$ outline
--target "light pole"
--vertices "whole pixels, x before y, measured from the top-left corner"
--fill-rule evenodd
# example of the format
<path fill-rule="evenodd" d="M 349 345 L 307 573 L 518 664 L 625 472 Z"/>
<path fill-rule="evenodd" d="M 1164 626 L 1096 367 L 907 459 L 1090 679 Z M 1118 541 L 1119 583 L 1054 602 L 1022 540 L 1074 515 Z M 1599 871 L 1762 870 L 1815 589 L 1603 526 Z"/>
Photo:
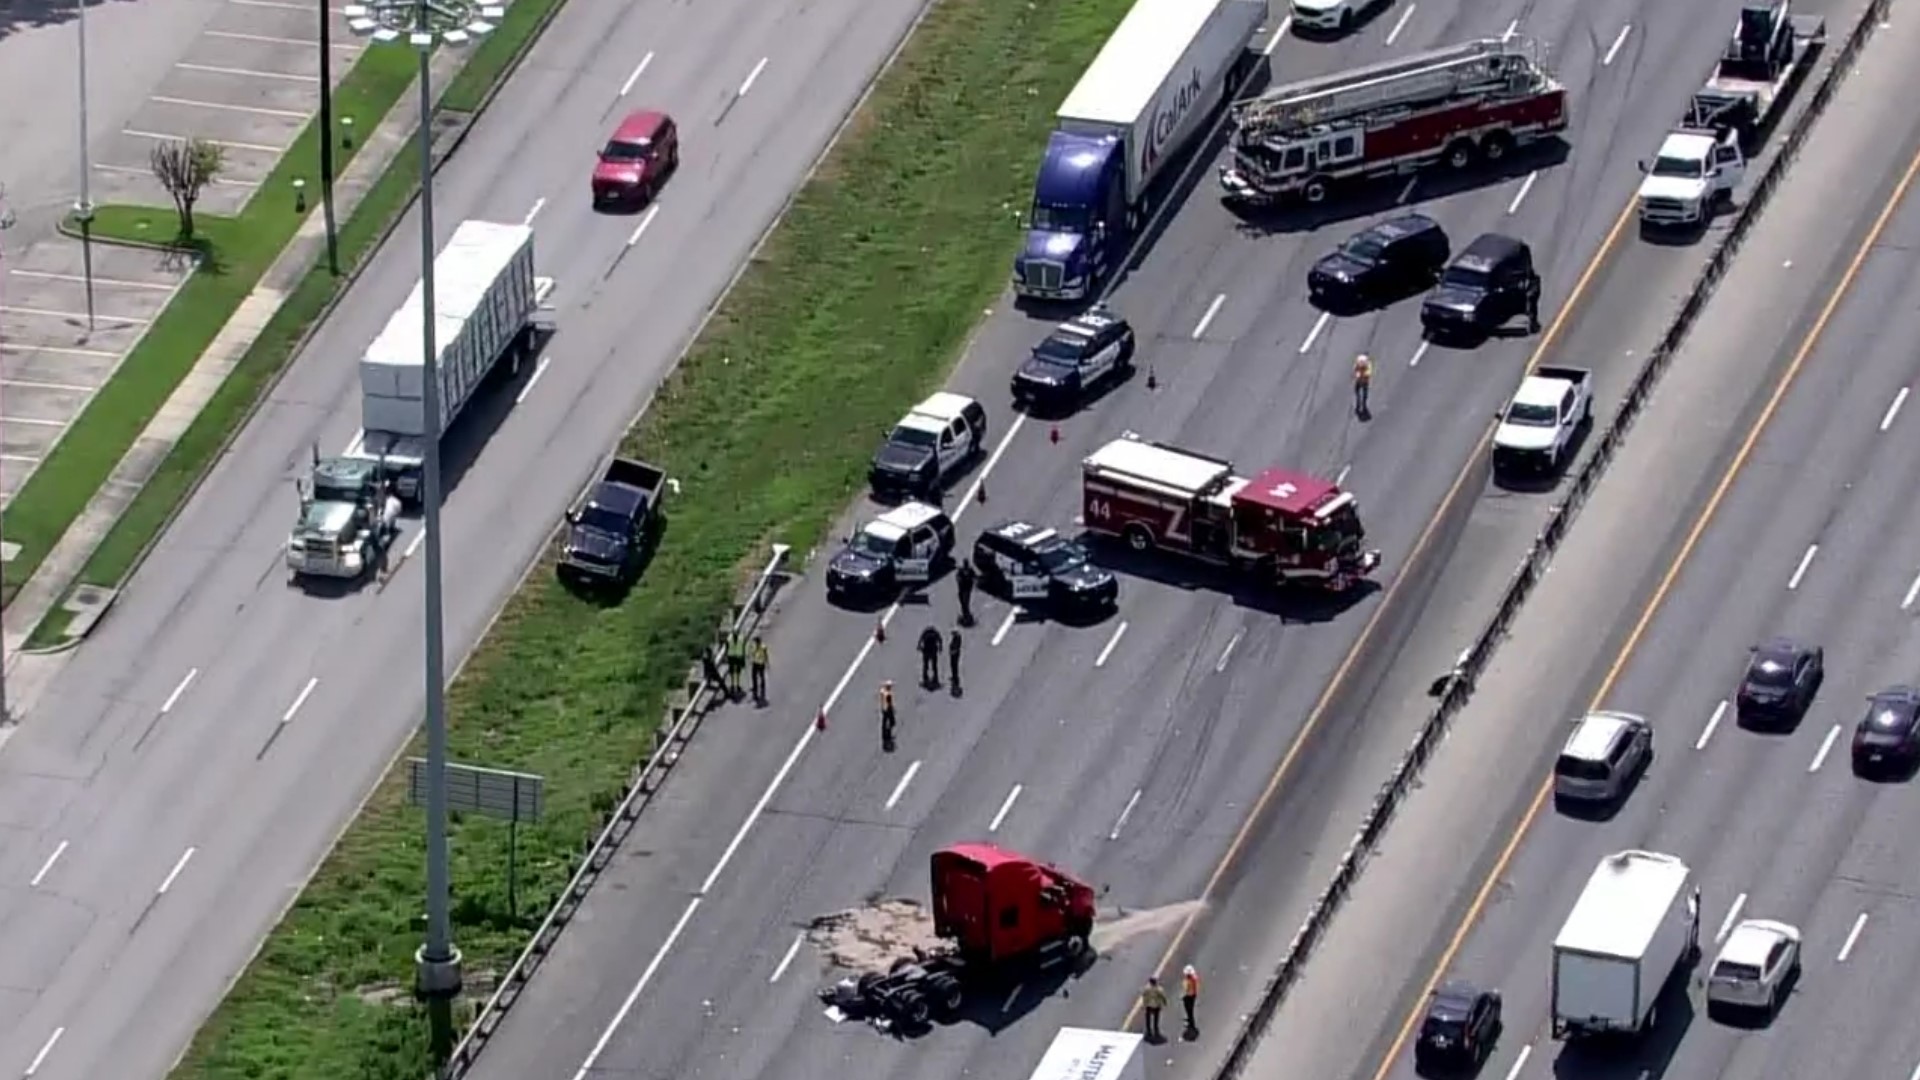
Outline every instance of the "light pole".
<path fill-rule="evenodd" d="M 95 330 L 95 301 L 91 254 L 91 224 L 94 214 L 94 206 L 90 197 L 90 159 L 87 91 L 88 87 L 85 13 L 89 0 L 76 0 L 76 22 L 78 45 L 77 65 L 79 89 L 79 129 L 80 195 L 74 209 L 81 230 L 86 309 L 89 334 Z"/>
<path fill-rule="evenodd" d="M 10 705 L 6 692 L 6 656 L 4 635 L 0 633 L 0 726 L 11 721 Z M 4 232 L 14 224 L 14 215 L 6 199 L 5 187 L 0 183 L 0 232 Z M 0 569 L 0 624 L 3 624 L 5 601 L 4 570 Z M 0 551 L 4 550 L 3 528 L 0 528 Z M 5 281 L 4 271 L 0 268 L 0 283 Z M 4 252 L 0 250 L 0 262 L 4 262 Z M 0 514 L 1 522 L 4 514 Z"/>
<path fill-rule="evenodd" d="M 332 113 L 331 58 L 331 27 L 332 13 L 326 0 L 321 0 L 318 5 L 319 25 L 319 64 L 320 98 L 319 119 L 320 133 L 319 148 L 322 194 L 329 271 L 337 276 L 339 271 L 334 203 L 334 160 L 333 147 L 335 135 Z"/>
<path fill-rule="evenodd" d="M 450 925 L 446 771 L 447 767 L 442 592 L 440 436 L 442 423 L 435 338 L 434 239 L 432 204 L 432 97 L 429 64 L 436 44 L 462 45 L 492 30 L 503 14 L 503 7 L 460 0 L 374 0 L 347 5 L 344 10 L 351 30 L 383 44 L 404 39 L 418 53 L 421 257 L 422 265 L 424 457 L 422 496 L 425 557 L 425 654 L 427 758 L 427 938 L 416 955 L 417 991 L 429 1004 L 435 1062 L 444 1061 L 452 1046 L 451 1004 L 462 986 L 461 955 L 453 943 Z"/>

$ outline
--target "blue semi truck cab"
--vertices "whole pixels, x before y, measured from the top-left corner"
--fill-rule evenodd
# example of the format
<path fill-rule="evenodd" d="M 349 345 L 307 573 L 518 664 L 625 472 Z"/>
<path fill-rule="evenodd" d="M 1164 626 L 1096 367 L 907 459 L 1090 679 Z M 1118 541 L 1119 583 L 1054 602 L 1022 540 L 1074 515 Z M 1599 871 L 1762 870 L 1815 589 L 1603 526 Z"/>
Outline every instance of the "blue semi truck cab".
<path fill-rule="evenodd" d="M 1038 174 L 1023 251 L 1016 260 L 1014 288 L 1023 296 L 1072 301 L 1086 299 L 1131 244 L 1134 216 L 1126 190 L 1125 146 L 1119 136 L 1053 132 Z"/>

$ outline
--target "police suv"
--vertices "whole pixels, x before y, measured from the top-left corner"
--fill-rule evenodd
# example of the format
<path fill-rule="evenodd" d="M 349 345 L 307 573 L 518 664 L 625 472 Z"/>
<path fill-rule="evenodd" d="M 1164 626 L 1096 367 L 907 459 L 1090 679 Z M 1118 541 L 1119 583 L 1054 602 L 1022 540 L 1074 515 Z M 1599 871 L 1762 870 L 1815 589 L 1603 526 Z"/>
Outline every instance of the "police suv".
<path fill-rule="evenodd" d="M 1112 573 L 1091 563 L 1084 547 L 1049 528 L 1021 521 L 1008 521 L 988 529 L 977 539 L 972 557 L 984 587 L 1018 602 L 1043 603 L 1080 613 L 1110 609 L 1117 602 L 1117 580 Z"/>
<path fill-rule="evenodd" d="M 1105 379 L 1123 377 L 1131 368 L 1136 345 L 1134 331 L 1127 322 L 1104 307 L 1097 307 L 1059 326 L 1032 350 L 1012 377 L 1011 392 L 1016 404 L 1056 410 L 1073 406 Z"/>
<path fill-rule="evenodd" d="M 946 479 L 985 450 L 987 416 L 980 403 L 966 396 L 943 391 L 930 395 L 899 421 L 874 456 L 869 473 L 869 485 L 875 497 L 887 502 L 906 497 L 933 501 Z"/>
<path fill-rule="evenodd" d="M 890 597 L 900 586 L 925 584 L 952 555 L 955 540 L 953 523 L 943 509 L 916 502 L 908 502 L 890 509 L 864 525 L 830 561 L 825 576 L 829 599 L 862 602 Z"/>

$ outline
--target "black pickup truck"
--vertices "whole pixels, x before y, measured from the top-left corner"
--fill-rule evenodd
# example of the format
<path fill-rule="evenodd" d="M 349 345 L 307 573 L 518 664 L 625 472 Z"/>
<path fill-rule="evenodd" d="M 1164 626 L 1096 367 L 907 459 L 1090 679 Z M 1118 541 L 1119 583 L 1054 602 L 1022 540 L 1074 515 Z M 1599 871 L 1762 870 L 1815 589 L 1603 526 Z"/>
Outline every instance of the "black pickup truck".
<path fill-rule="evenodd" d="M 600 585 L 629 586 L 637 579 L 648 543 L 659 516 L 659 501 L 667 477 L 661 468 L 636 460 L 615 457 L 607 466 L 603 476 L 588 489 L 579 503 L 567 512 L 568 531 L 557 571 L 562 580 L 583 586 Z"/>

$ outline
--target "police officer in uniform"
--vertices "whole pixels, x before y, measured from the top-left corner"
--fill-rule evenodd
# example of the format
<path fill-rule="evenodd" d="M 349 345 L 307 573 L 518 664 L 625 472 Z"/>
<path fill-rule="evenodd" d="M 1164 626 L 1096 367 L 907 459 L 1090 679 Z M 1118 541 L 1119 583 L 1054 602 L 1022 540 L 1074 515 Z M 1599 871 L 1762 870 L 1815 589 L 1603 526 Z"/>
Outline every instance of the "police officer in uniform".
<path fill-rule="evenodd" d="M 930 689 L 937 689 L 940 684 L 940 673 L 939 664 L 942 642 L 940 633 L 934 626 L 928 625 L 919 637 L 918 647 L 922 662 L 922 685 Z"/>

